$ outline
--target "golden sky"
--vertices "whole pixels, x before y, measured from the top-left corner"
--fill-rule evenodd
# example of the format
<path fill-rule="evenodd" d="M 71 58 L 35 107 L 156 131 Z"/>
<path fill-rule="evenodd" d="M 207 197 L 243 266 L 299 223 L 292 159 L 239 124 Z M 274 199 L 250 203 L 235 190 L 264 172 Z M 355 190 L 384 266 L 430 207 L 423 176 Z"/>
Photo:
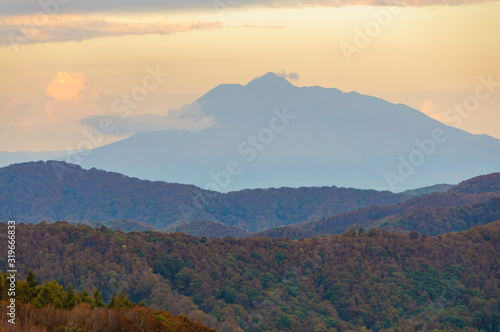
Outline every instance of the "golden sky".
<path fill-rule="evenodd" d="M 245 83 L 270 71 L 287 75 L 294 85 L 334 87 L 344 91 L 356 91 L 382 98 L 395 103 L 404 103 L 446 123 L 476 134 L 487 134 L 500 139 L 500 82 L 500 31 L 500 1 L 362 1 L 271 1 L 220 0 L 216 9 L 211 1 L 190 1 L 180 9 L 178 3 L 148 0 L 142 10 L 132 7 L 122 8 L 119 1 L 109 1 L 117 7 L 103 8 L 100 1 L 60 1 L 57 8 L 22 7 L 23 1 L 5 0 L 0 9 L 0 60 L 0 151 L 53 151 L 74 148 L 89 129 L 80 121 L 91 116 L 113 114 L 113 107 L 123 105 L 122 96 L 134 92 L 141 97 L 128 108 L 127 116 L 162 116 L 164 129 L 194 129 L 213 124 L 210 119 L 192 119 L 192 123 L 180 122 L 177 111 L 221 83 Z M 460 115 L 452 110 L 475 96 L 478 85 L 483 97 L 473 111 Z M 127 137 L 107 135 L 97 146 Z M 373 3 L 397 4 L 399 7 L 373 6 Z M 150 73 L 156 70 L 162 73 L 156 82 Z M 484 84 L 490 80 L 490 90 Z"/>

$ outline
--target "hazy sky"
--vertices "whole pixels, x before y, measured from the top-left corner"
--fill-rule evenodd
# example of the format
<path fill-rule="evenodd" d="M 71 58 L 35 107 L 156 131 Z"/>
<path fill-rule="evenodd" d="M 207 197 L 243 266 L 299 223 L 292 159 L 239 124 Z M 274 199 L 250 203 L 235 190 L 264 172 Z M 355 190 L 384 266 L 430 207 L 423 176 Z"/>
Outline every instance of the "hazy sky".
<path fill-rule="evenodd" d="M 221 83 L 245 83 L 270 71 L 283 74 L 296 86 L 318 85 L 373 95 L 395 103 L 404 103 L 442 121 L 473 133 L 500 137 L 500 1 L 420 0 L 397 1 L 369 0 L 307 0 L 297 1 L 275 0 L 106 1 L 92 0 L 1 0 L 0 8 L 0 151 L 48 151 L 74 148 L 89 135 L 88 117 L 111 114 L 125 116 L 140 129 L 154 123 L 156 129 L 179 129 L 194 130 L 215 124 L 213 119 L 204 117 L 195 107 L 180 109 Z M 118 140 L 131 133 L 110 132 L 104 139 L 95 139 L 95 146 Z"/>

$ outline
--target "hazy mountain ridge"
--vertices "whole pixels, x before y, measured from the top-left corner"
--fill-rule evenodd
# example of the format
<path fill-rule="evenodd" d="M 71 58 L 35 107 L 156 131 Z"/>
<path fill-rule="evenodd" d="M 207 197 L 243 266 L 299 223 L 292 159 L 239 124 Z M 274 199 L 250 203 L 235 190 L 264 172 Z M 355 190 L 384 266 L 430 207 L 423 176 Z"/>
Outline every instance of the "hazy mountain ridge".
<path fill-rule="evenodd" d="M 201 187 L 227 191 L 248 188 L 293 186 L 291 187 L 332 185 L 361 188 L 381 188 L 398 189 L 422 187 L 441 182 L 456 183 L 466 178 L 497 171 L 500 163 L 500 141 L 484 135 L 472 135 L 434 120 L 405 105 L 389 103 L 381 99 L 353 92 L 345 93 L 333 88 L 311 87 L 296 87 L 281 77 L 269 73 L 244 85 L 220 85 L 195 101 L 203 113 L 218 120 L 217 126 L 196 132 L 169 132 L 141 133 L 122 141 L 95 150 L 81 162 L 83 166 L 106 169 L 144 178 L 194 184 Z M 388 172 L 398 176 L 399 157 L 407 157 L 418 148 L 415 141 L 423 142 L 431 139 L 435 129 L 441 130 L 446 140 L 438 144 L 422 165 L 415 168 L 414 176 L 404 177 L 397 184 L 386 179 Z M 277 113 L 290 115 L 278 126 L 279 130 L 269 134 L 270 123 Z M 242 170 L 235 176 L 221 176 L 230 161 L 236 161 Z M 260 139 L 259 132 L 268 135 Z"/>
<path fill-rule="evenodd" d="M 142 178 L 192 184 L 224 192 L 249 188 L 292 187 L 333 185 L 366 189 L 375 188 L 398 190 L 423 187 L 440 183 L 457 183 L 464 179 L 497 171 L 500 163 L 500 140 L 484 135 L 473 135 L 441 123 L 406 105 L 390 103 L 378 98 L 332 88 L 312 87 L 298 87 L 271 72 L 244 85 L 219 85 L 194 102 L 205 115 L 214 117 L 218 123 L 213 127 L 195 132 L 182 132 L 170 131 L 138 134 L 119 142 L 95 149 L 80 164 L 87 168 L 96 167 Z M 414 167 L 411 177 L 398 171 L 403 157 L 407 161 L 414 150 L 425 154 L 422 164 Z M 420 147 L 433 139 L 435 130 L 440 131 L 442 140 L 422 152 Z M 234 161 L 240 166 L 233 176 L 227 172 L 227 166 Z M 391 176 L 400 176 L 397 182 Z"/>
<path fill-rule="evenodd" d="M 433 185 L 437 183 L 454 183 L 479 175 L 500 171 L 500 140 L 484 135 L 473 135 L 459 129 L 447 126 L 406 105 L 390 103 L 375 97 L 323 87 L 297 87 L 272 72 L 243 85 L 229 84 L 219 85 L 188 106 L 214 118 L 217 123 L 212 127 L 193 132 L 181 131 L 141 132 L 123 140 L 88 151 L 85 157 L 77 154 L 64 159 L 89 169 L 95 167 L 145 179 L 190 184 L 206 189 L 227 192 L 249 188 L 334 186 L 367 189 L 389 189 L 396 191 Z M 229 173 L 228 166 L 234 167 Z"/>

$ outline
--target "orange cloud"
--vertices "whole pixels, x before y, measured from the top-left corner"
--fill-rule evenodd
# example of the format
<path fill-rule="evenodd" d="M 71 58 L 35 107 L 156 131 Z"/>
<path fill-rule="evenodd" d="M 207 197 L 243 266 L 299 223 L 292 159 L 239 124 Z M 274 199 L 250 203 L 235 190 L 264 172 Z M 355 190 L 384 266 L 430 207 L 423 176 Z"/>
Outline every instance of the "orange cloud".
<path fill-rule="evenodd" d="M 98 98 L 100 93 L 99 88 L 90 84 L 90 83 L 83 73 L 69 73 L 66 71 L 60 71 L 54 79 L 47 85 L 46 90 L 47 96 L 54 98 L 56 103 L 65 102 L 77 102 L 94 100 Z"/>
<path fill-rule="evenodd" d="M 55 78 L 46 86 L 46 95 L 52 99 L 45 102 L 44 108 L 49 121 L 57 121 L 64 120 L 73 122 L 82 117 L 101 114 L 101 111 L 95 102 L 100 96 L 100 91 L 99 87 L 92 85 L 83 73 L 70 73 L 66 71 L 59 71 Z"/>
<path fill-rule="evenodd" d="M 99 87 L 92 85 L 83 73 L 73 73 L 61 70 L 46 87 L 47 97 L 35 99 L 12 99 L 0 105 L 0 144 L 1 150 L 10 150 L 25 146 L 33 146 L 29 149 L 44 150 L 44 145 L 53 146 L 59 146 L 60 150 L 64 149 L 67 140 L 78 140 L 82 136 L 80 120 L 86 117 L 99 115 L 103 113 L 97 102 L 100 96 L 100 91 Z"/>

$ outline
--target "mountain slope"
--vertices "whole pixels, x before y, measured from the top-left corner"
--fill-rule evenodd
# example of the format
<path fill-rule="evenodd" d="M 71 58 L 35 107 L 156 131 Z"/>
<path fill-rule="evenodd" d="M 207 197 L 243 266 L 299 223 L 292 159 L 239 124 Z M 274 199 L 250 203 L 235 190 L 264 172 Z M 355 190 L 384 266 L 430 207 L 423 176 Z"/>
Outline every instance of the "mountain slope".
<path fill-rule="evenodd" d="M 451 189 L 450 192 L 455 193 L 462 193 L 471 194 L 475 193 L 479 194 L 500 191 L 500 173 L 493 173 L 495 174 L 484 175 L 473 178 L 462 182 L 458 185 Z"/>
<path fill-rule="evenodd" d="M 200 187 L 224 192 L 249 188 L 317 186 L 333 185 L 347 187 L 399 190 L 423 187 L 440 183 L 457 183 L 467 178 L 500 170 L 500 140 L 484 135 L 474 135 L 438 122 L 416 110 L 401 104 L 393 104 L 377 98 L 353 92 L 345 93 L 333 88 L 311 87 L 296 87 L 283 78 L 269 72 L 245 85 L 227 84 L 218 86 L 197 100 L 195 104 L 205 115 L 213 117 L 217 122 L 216 126 L 195 132 L 179 131 L 143 132 L 121 141 L 93 150 L 79 162 L 76 157 L 67 160 L 80 163 L 85 168 L 96 167 L 146 179 L 193 184 Z"/>
<path fill-rule="evenodd" d="M 331 187 L 313 188 L 288 188 L 257 190 L 247 190 L 225 194 L 203 190 L 194 186 L 146 181 L 96 169 L 85 170 L 80 167 L 60 162 L 38 162 L 14 165 L 0 169 L 0 221 L 16 217 L 19 221 L 30 222 L 66 220 L 72 221 L 107 222 L 107 225 L 117 225 L 112 221 L 133 220 L 151 225 L 158 229 L 167 229 L 185 222 L 196 221 L 219 221 L 226 225 L 254 232 L 284 225 L 290 225 L 368 206 L 401 202 L 409 198 L 405 195 L 374 191 Z M 128 221 L 128 225 L 121 224 L 125 229 L 133 224 Z"/>
<path fill-rule="evenodd" d="M 134 232 L 128 234 L 103 228 L 96 229 L 59 222 L 32 225 L 18 224 L 16 230 L 19 239 L 30 239 L 17 247 L 16 256 L 22 259 L 18 276 L 25 276 L 27 266 L 43 280 L 55 280 L 66 288 L 70 282 L 75 289 L 93 289 L 98 286 L 107 302 L 111 295 L 121 291 L 136 303 L 144 300 L 147 305 L 170 311 L 175 315 L 182 313 L 220 331 L 310 331 L 312 326 L 319 331 L 411 331 L 420 330 L 496 332 L 500 327 L 498 273 L 500 265 L 500 221 L 462 232 L 433 237 L 390 233 L 379 229 L 363 233 L 350 231 L 341 235 L 299 240 L 259 238 L 202 240 L 182 233 Z M 7 252 L 7 224 L 0 222 L 0 251 Z M 7 271 L 6 260 L 0 257 L 0 270 Z"/>
<path fill-rule="evenodd" d="M 260 236 L 282 237 L 286 236 L 292 238 L 309 237 L 322 234 L 340 234 L 352 227 L 368 229 L 369 228 L 383 228 L 393 231 L 404 232 L 417 231 L 432 235 L 440 234 L 452 231 L 459 231 L 498 220 L 500 216 L 500 172 L 488 175 L 482 176 L 465 181 L 446 192 L 419 197 L 394 205 L 370 207 L 355 211 L 348 212 L 332 216 L 308 223 L 292 226 L 279 228 L 257 233 Z"/>

